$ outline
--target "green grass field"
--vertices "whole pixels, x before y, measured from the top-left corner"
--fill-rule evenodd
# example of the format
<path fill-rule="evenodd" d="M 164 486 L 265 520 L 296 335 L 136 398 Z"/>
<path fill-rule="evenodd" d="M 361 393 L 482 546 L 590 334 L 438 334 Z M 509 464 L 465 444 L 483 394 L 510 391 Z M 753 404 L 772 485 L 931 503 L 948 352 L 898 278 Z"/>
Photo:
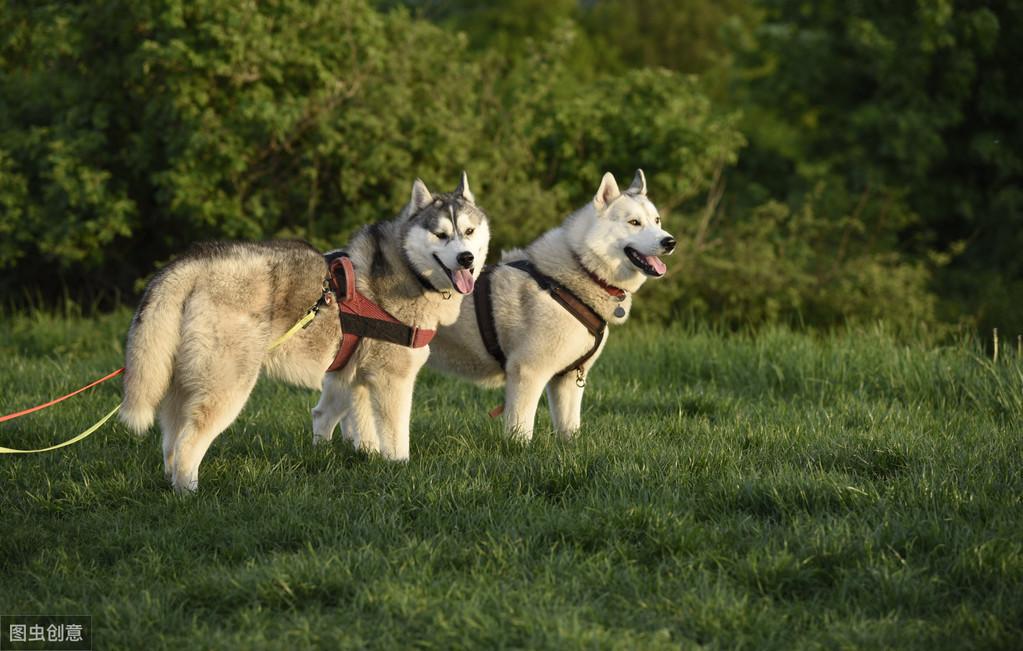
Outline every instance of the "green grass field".
<path fill-rule="evenodd" d="M 90 614 L 98 648 L 629 648 L 1022 648 L 1023 636 L 1023 361 L 1009 349 L 996 366 L 975 347 L 930 348 L 899 344 L 879 330 L 817 337 L 774 330 L 751 336 L 646 329 L 631 324 L 615 330 L 587 390 L 581 434 L 566 444 L 551 433 L 545 412 L 532 446 L 509 443 L 485 414 L 501 396 L 427 372 L 420 377 L 413 415 L 412 460 L 401 466 L 356 453 L 339 440 L 325 449 L 313 449 L 308 416 L 317 394 L 263 381 L 239 420 L 215 442 L 202 467 L 200 494 L 178 497 L 163 481 L 157 432 L 140 440 L 115 423 L 73 448 L 41 455 L 0 457 L 0 614 Z M 5 317 L 0 328 L 0 415 L 64 393 L 121 365 L 127 312 L 93 320 L 31 316 Z M 119 378 L 51 410 L 0 425 L 0 446 L 39 447 L 70 437 L 94 421 L 119 401 Z"/>

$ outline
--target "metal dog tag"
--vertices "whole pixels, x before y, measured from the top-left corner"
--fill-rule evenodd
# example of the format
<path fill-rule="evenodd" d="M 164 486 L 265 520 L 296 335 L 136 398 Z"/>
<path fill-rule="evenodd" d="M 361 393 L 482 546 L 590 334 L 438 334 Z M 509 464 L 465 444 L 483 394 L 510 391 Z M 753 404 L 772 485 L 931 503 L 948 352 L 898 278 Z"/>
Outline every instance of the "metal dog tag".
<path fill-rule="evenodd" d="M 613 313 L 615 317 L 620 318 L 624 317 L 627 313 L 621 305 L 617 306 Z"/>

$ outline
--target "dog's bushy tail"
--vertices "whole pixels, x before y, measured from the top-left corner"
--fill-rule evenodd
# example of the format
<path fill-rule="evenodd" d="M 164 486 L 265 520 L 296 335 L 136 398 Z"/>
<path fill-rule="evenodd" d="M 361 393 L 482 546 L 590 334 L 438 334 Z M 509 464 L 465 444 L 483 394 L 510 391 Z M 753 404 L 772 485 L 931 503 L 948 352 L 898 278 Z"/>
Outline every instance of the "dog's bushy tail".
<path fill-rule="evenodd" d="M 184 305 L 194 285 L 194 276 L 178 265 L 172 265 L 159 274 L 149 285 L 134 316 L 127 339 L 123 397 L 119 417 L 124 424 L 137 433 L 143 433 L 153 424 L 156 409 L 167 392 L 172 378 L 174 361 L 181 339 L 181 324 Z"/>

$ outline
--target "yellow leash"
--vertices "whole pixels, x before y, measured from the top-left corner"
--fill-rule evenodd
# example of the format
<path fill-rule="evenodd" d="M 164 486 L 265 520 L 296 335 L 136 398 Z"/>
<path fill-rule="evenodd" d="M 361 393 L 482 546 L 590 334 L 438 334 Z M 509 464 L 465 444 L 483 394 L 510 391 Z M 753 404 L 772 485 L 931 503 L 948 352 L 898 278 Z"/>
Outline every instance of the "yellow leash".
<path fill-rule="evenodd" d="M 97 422 L 86 430 L 69 440 L 49 447 L 31 450 L 25 450 L 0 447 L 0 454 L 25 454 L 46 452 L 70 445 L 82 440 L 92 434 L 106 423 L 119 409 L 119 404 Z"/>
<path fill-rule="evenodd" d="M 8 448 L 0 446 L 0 454 L 27 454 L 47 452 L 74 444 L 86 438 L 102 427 L 120 408 L 120 403 L 98 421 L 83 432 L 64 442 L 40 449 L 27 450 Z M 317 307 L 313 307 L 285 333 L 271 344 L 267 351 L 272 351 L 284 343 L 300 330 L 304 328 L 316 317 Z"/>
<path fill-rule="evenodd" d="M 285 333 L 269 346 L 268 351 L 272 351 L 281 345 L 295 334 L 301 329 L 305 328 L 315 317 L 317 313 L 317 307 L 314 306 L 297 322 Z"/>

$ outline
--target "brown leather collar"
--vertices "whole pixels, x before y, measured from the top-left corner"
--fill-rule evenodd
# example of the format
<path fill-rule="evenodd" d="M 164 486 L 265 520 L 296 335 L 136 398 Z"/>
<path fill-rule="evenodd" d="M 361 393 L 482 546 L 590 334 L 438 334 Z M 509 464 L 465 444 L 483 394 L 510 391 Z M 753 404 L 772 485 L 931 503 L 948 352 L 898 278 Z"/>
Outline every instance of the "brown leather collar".
<path fill-rule="evenodd" d="M 576 262 L 580 267 L 589 276 L 592 281 L 600 287 L 610 296 L 620 300 L 624 298 L 627 292 L 623 289 L 610 284 L 598 276 L 586 266 L 578 255 L 573 252 L 573 256 Z"/>

